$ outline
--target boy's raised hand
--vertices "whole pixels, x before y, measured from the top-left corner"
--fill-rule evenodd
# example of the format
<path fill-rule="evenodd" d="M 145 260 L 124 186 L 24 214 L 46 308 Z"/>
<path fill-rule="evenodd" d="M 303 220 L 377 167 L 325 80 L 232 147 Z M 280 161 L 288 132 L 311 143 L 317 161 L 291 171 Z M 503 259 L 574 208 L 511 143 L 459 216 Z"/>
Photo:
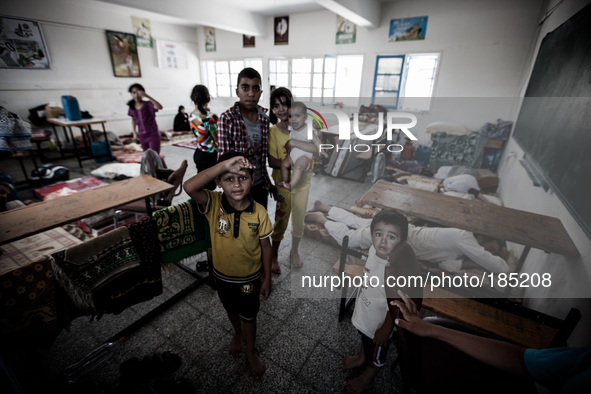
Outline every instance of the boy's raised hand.
<path fill-rule="evenodd" d="M 228 172 L 234 173 L 242 175 L 247 175 L 247 171 L 244 171 L 244 169 L 253 169 L 256 167 L 248 160 L 242 156 L 237 156 L 223 162 Z"/>

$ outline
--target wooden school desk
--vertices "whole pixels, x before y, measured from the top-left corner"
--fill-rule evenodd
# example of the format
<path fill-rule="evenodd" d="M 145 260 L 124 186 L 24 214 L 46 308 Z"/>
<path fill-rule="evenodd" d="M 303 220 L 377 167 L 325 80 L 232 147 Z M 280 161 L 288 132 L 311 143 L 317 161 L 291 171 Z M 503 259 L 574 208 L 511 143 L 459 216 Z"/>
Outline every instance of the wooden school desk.
<path fill-rule="evenodd" d="M 53 131 L 58 143 L 61 152 L 62 158 L 67 158 L 63 152 L 63 147 L 60 140 L 55 125 L 62 126 L 66 140 L 69 142 L 71 136 L 71 140 L 74 150 L 74 155 L 78 160 L 80 167 L 82 167 L 82 161 L 95 158 L 106 157 L 112 157 L 110 153 L 99 155 L 89 154 L 88 157 L 81 158 L 80 153 L 78 148 L 72 131 L 72 127 L 76 127 L 80 128 L 86 148 L 86 150 L 91 151 L 91 143 L 93 140 L 91 124 L 101 124 L 104 137 L 104 141 L 108 141 L 105 126 L 106 121 L 98 118 L 87 119 L 83 119 L 75 121 L 68 120 L 67 118 L 50 118 L 46 121 L 52 124 Z"/>
<path fill-rule="evenodd" d="M 160 193 L 171 190 L 175 186 L 146 175 L 112 183 L 108 185 L 87 190 L 71 195 L 30 205 L 0 213 L 0 245 L 30 236 L 49 229 L 53 228 L 129 203 Z M 149 201 L 146 205 L 149 209 Z"/>
<path fill-rule="evenodd" d="M 395 209 L 418 218 L 511 242 L 517 243 L 525 246 L 515 272 L 520 271 L 529 251 L 533 247 L 549 253 L 554 253 L 569 257 L 576 257 L 580 254 L 559 219 L 485 203 L 475 200 L 468 200 L 413 188 L 379 180 L 361 199 L 364 203 L 378 207 Z M 535 314 L 542 315 L 520 305 L 511 305 L 511 301 L 494 299 L 490 300 L 479 300 L 493 306 L 484 306 L 475 300 L 460 297 L 443 289 L 436 289 L 432 292 L 428 286 L 424 291 L 424 299 L 423 306 L 443 316 L 487 330 L 521 344 L 536 347 L 547 347 L 565 339 L 566 333 L 570 334 L 580 317 L 580 312 L 573 307 L 564 321 L 546 315 L 543 321 L 537 321 Z M 529 333 L 524 331 L 524 327 L 531 327 Z M 547 326 L 551 326 L 551 333 L 546 332 Z M 539 334 L 533 335 L 528 334 L 537 330 Z M 523 316 L 513 317 L 514 312 Z"/>

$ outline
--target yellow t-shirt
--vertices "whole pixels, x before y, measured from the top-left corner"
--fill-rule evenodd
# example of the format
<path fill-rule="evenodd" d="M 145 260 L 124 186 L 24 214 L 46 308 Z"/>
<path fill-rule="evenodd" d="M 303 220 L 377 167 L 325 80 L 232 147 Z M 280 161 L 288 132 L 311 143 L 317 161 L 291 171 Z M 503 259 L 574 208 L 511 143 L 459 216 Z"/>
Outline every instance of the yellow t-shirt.
<path fill-rule="evenodd" d="M 208 194 L 208 202 L 203 212 L 209 222 L 212 245 L 213 272 L 216 278 L 229 282 L 242 283 L 251 281 L 259 277 L 262 264 L 261 259 L 261 249 L 259 240 L 269 237 L 273 230 L 267 212 L 263 206 L 257 203 L 249 196 L 250 204 L 248 208 L 243 211 L 236 211 L 227 201 L 223 193 L 206 190 Z"/>
<path fill-rule="evenodd" d="M 290 134 L 283 134 L 276 124 L 275 126 L 270 127 L 268 135 L 268 155 L 272 156 L 277 159 L 282 160 L 287 156 L 285 145 L 290 138 Z M 311 176 L 311 171 L 314 165 L 313 161 L 309 171 L 303 174 L 301 180 L 295 188 L 294 192 L 302 191 L 310 188 Z M 273 169 L 272 174 L 272 179 L 277 183 L 282 181 L 281 172 L 277 169 Z"/>

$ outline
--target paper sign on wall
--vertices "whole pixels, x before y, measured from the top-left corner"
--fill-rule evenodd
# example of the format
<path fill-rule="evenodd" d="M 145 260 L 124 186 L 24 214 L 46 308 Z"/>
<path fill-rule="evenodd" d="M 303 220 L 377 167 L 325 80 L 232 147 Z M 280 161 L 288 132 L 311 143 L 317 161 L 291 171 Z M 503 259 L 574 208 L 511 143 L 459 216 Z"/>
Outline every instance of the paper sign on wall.
<path fill-rule="evenodd" d="M 186 49 L 185 45 L 186 44 L 162 40 L 156 40 L 156 45 L 158 57 L 158 63 L 160 68 L 187 69 Z"/>
<path fill-rule="evenodd" d="M 131 17 L 132 20 L 133 30 L 136 35 L 136 42 L 138 47 L 153 47 L 151 33 L 151 29 L 150 20 L 143 18 L 135 17 Z"/>
<path fill-rule="evenodd" d="M 389 42 L 397 41 L 420 40 L 424 40 L 425 38 L 428 18 L 427 16 L 417 17 L 391 20 L 389 35 Z"/>
<path fill-rule="evenodd" d="M 215 28 L 211 27 L 204 27 L 205 41 L 205 46 L 206 52 L 216 52 L 216 45 Z"/>
<path fill-rule="evenodd" d="M 336 15 L 337 19 L 336 30 L 336 44 L 340 44 L 355 43 L 356 39 L 356 25 L 352 22 L 347 20 L 340 15 Z"/>
<path fill-rule="evenodd" d="M 36 21 L 1 16 L 0 19 L 0 68 L 27 69 L 50 69 L 50 61 L 42 32 L 39 23 Z"/>

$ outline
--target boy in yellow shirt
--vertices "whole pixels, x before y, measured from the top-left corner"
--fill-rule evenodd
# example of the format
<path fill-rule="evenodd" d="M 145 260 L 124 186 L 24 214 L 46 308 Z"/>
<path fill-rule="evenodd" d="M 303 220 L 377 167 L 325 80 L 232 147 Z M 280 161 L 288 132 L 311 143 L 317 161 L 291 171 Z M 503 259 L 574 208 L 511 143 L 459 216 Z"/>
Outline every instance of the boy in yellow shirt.
<path fill-rule="evenodd" d="M 246 356 L 256 380 L 264 374 L 266 367 L 255 352 L 256 328 L 256 318 L 260 304 L 260 297 L 264 300 L 269 296 L 271 289 L 271 246 L 269 238 L 273 229 L 264 207 L 253 200 L 249 193 L 254 179 L 252 163 L 242 153 L 228 152 L 220 157 L 216 165 L 198 173 L 184 184 L 184 188 L 188 195 L 204 208 L 203 212 L 208 219 L 212 241 L 213 273 L 216 279 L 218 295 L 235 330 L 235 334 L 231 342 L 230 349 L 231 353 L 237 356 L 241 355 L 243 347 L 242 340 L 246 341 Z M 211 181 L 215 181 L 218 187 L 223 188 L 223 193 L 208 190 L 204 187 Z M 261 285 L 261 267 L 265 274 Z"/>

